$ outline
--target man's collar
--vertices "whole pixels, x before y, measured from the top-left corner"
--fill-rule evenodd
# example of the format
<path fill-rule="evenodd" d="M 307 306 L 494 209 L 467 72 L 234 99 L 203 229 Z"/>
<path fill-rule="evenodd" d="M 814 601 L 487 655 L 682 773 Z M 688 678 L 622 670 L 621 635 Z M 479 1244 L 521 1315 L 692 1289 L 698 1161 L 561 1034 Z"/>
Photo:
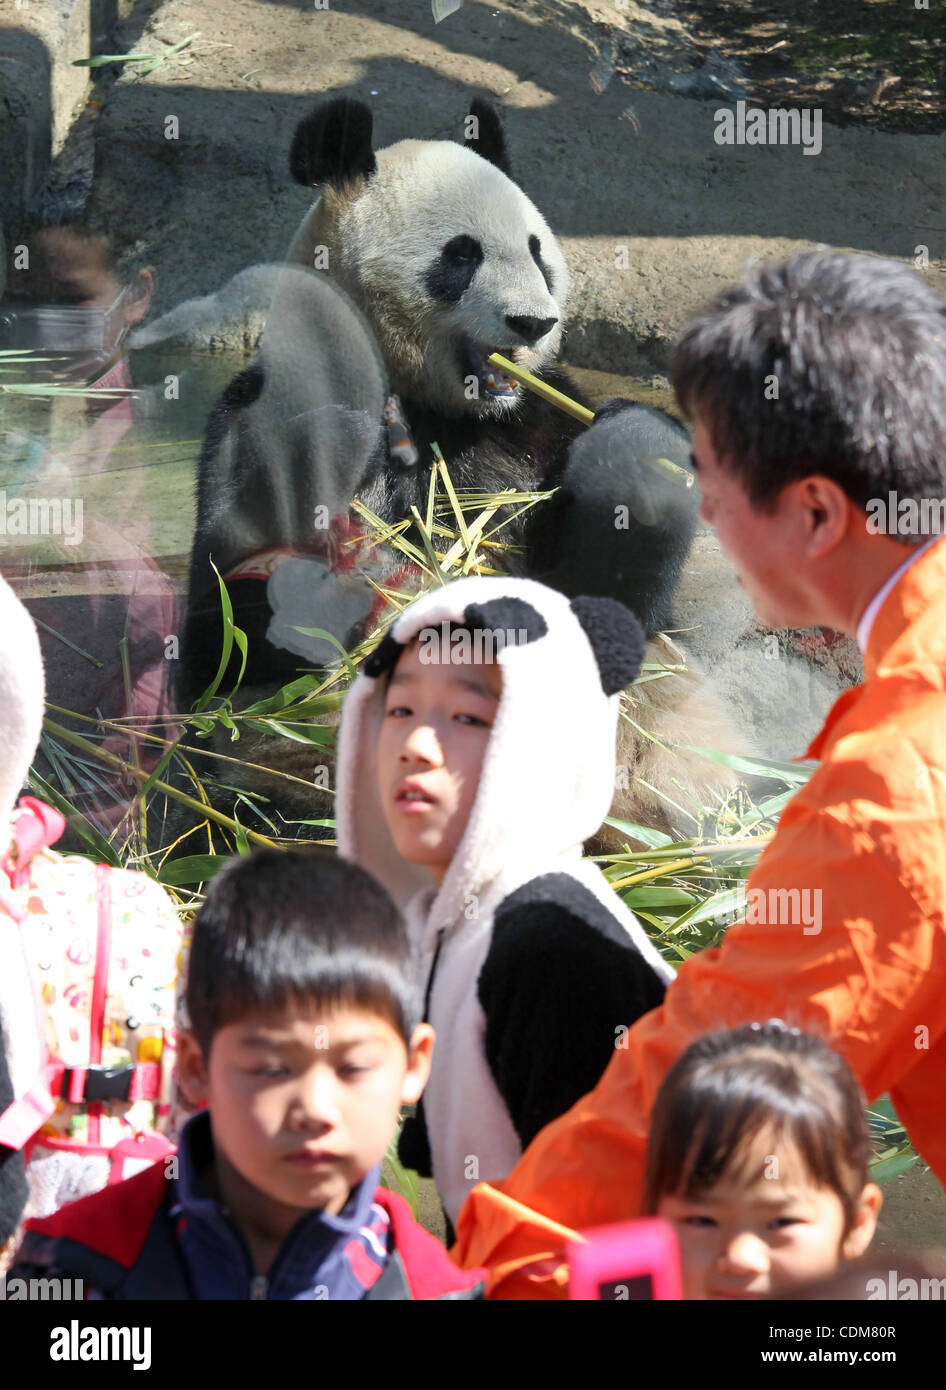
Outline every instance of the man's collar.
<path fill-rule="evenodd" d="M 872 629 L 877 616 L 885 600 L 900 579 L 915 562 L 941 538 L 937 536 L 930 539 L 918 548 L 913 548 L 907 558 L 897 568 L 878 591 L 865 609 L 857 626 L 856 637 L 862 656 L 866 653 Z"/>
<path fill-rule="evenodd" d="M 928 606 L 932 599 L 946 588 L 946 536 L 935 537 L 894 574 L 881 592 L 880 601 L 868 636 L 864 660 L 865 678 L 872 677 L 886 654 L 905 631 Z"/>

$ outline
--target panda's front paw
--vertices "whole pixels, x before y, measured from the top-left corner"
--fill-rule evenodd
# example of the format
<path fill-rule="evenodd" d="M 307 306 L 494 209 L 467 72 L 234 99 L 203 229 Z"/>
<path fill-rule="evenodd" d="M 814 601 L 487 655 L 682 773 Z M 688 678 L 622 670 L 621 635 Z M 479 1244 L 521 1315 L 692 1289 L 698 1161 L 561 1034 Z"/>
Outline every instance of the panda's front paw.
<path fill-rule="evenodd" d="M 598 424 L 621 412 L 629 407 L 633 407 L 636 403 L 626 398 L 612 398 L 596 411 L 593 418 L 592 424 Z"/>
<path fill-rule="evenodd" d="M 266 635 L 270 643 L 320 666 L 337 658 L 338 652 L 334 642 L 313 630 L 319 629 L 330 634 L 343 646 L 350 629 L 369 615 L 373 601 L 373 589 L 356 573 L 335 573 L 314 557 L 301 556 L 285 560 L 277 566 L 268 580 L 266 594 L 272 614 Z"/>

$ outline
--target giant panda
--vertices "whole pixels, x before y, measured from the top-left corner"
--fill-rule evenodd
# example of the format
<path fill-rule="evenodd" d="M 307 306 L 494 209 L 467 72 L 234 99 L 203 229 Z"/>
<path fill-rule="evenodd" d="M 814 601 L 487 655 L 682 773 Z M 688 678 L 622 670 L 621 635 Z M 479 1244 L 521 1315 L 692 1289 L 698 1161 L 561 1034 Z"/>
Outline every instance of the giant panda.
<path fill-rule="evenodd" d="M 588 447 L 585 426 L 509 378 L 487 360 L 496 350 L 585 406 L 581 391 L 555 363 L 565 328 L 570 277 L 562 251 L 543 216 L 513 179 L 500 116 L 486 100 L 475 98 L 465 124 L 466 142 L 405 140 L 376 152 L 372 149 L 372 114 L 366 105 L 343 97 L 324 103 L 298 124 L 290 152 L 290 170 L 298 182 L 321 193 L 295 235 L 287 257 L 292 266 L 327 265 L 332 279 L 364 313 L 374 333 L 417 460 L 410 466 L 389 457 L 361 490 L 362 499 L 384 518 L 397 521 L 426 506 L 431 445 L 438 443 L 456 487 L 484 491 L 561 489 L 556 499 L 504 528 L 504 540 L 522 548 L 507 558 L 506 566 L 573 595 L 597 592 L 626 601 L 651 634 L 669 624 L 673 593 L 697 520 L 695 494 L 656 470 L 635 466 L 638 458 L 664 456 L 689 467 L 689 436 L 669 415 L 633 405 L 609 431 L 608 448 Z M 615 527 L 615 509 L 628 508 L 627 529 Z M 273 313 L 281 319 L 286 299 L 277 290 Z M 580 456 L 570 460 L 571 445 L 581 438 Z"/>
<path fill-rule="evenodd" d="M 228 552 L 226 573 L 236 622 L 251 633 L 246 682 L 253 695 L 328 657 L 323 638 L 299 636 L 299 627 L 327 629 L 346 645 L 363 629 L 352 618 L 351 574 L 342 593 L 323 537 L 313 537 L 307 451 L 318 453 L 335 526 L 355 493 L 378 516 L 393 523 L 426 508 L 433 443 L 438 444 L 457 490 L 557 490 L 504 528 L 500 564 L 513 575 L 538 579 L 565 594 L 615 598 L 634 611 L 651 640 L 650 662 L 669 655 L 657 636 L 672 622 L 673 597 L 697 522 L 697 490 L 684 485 L 689 469 L 689 434 L 667 414 L 643 406 L 614 402 L 587 427 L 498 371 L 487 359 L 496 350 L 584 405 L 580 390 L 555 363 L 565 329 L 570 279 L 563 253 L 541 213 L 513 178 L 502 122 L 490 102 L 475 98 L 464 125 L 464 142 L 408 139 L 375 151 L 370 108 L 351 98 L 324 101 L 298 124 L 288 160 L 295 181 L 319 193 L 292 241 L 274 296 L 260 357 L 224 394 L 209 425 L 200 464 L 197 523 L 183 655 L 186 692 L 199 694 L 214 670 L 219 649 L 219 603 L 210 552 Z M 623 721 L 618 763 L 644 775 L 619 777 L 615 812 L 627 820 L 672 826 L 670 807 L 684 791 L 703 802 L 734 780 L 719 768 L 664 741 L 737 750 L 742 741 L 704 678 L 693 668 L 636 688 L 632 721 Z M 356 447 L 344 448 L 330 431 L 327 450 L 299 444 L 300 426 L 316 442 L 340 375 L 324 386 L 333 343 L 359 339 L 367 327 L 378 357 L 361 346 L 343 394 L 342 415 L 359 419 Z M 660 458 L 678 465 L 673 475 L 654 462 Z"/>

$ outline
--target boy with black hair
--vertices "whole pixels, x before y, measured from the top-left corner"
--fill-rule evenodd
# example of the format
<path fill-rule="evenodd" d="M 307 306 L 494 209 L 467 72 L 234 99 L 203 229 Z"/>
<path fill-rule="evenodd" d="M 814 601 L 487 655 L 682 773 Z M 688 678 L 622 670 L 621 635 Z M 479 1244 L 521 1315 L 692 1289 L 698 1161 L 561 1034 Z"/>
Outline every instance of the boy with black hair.
<path fill-rule="evenodd" d="M 41 1271 L 84 1280 L 87 1294 L 112 1299 L 421 1299 L 478 1297 L 479 1275 L 458 1272 L 436 1240 L 416 1224 L 403 1200 L 378 1186 L 380 1163 L 391 1140 L 401 1104 L 418 1101 L 429 1071 L 434 1031 L 416 1020 L 419 1010 L 407 934 L 387 893 L 360 869 L 315 853 L 266 850 L 232 863 L 214 880 L 196 922 L 186 996 L 192 1031 L 181 1037 L 179 1063 L 182 1086 L 208 1109 L 187 1123 L 174 1160 L 28 1225 L 16 1270 L 23 1278 Z"/>

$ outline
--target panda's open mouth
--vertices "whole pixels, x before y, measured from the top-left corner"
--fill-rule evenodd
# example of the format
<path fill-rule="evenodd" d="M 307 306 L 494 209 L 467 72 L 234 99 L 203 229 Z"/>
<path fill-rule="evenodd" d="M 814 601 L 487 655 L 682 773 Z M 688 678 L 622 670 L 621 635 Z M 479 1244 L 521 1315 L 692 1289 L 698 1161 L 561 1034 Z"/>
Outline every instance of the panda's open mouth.
<path fill-rule="evenodd" d="M 517 383 L 488 361 L 489 354 L 497 352 L 513 361 L 514 348 L 508 347 L 487 348 L 465 338 L 462 344 L 462 352 L 464 375 L 476 375 L 482 394 L 492 397 L 512 397 L 519 389 Z"/>

